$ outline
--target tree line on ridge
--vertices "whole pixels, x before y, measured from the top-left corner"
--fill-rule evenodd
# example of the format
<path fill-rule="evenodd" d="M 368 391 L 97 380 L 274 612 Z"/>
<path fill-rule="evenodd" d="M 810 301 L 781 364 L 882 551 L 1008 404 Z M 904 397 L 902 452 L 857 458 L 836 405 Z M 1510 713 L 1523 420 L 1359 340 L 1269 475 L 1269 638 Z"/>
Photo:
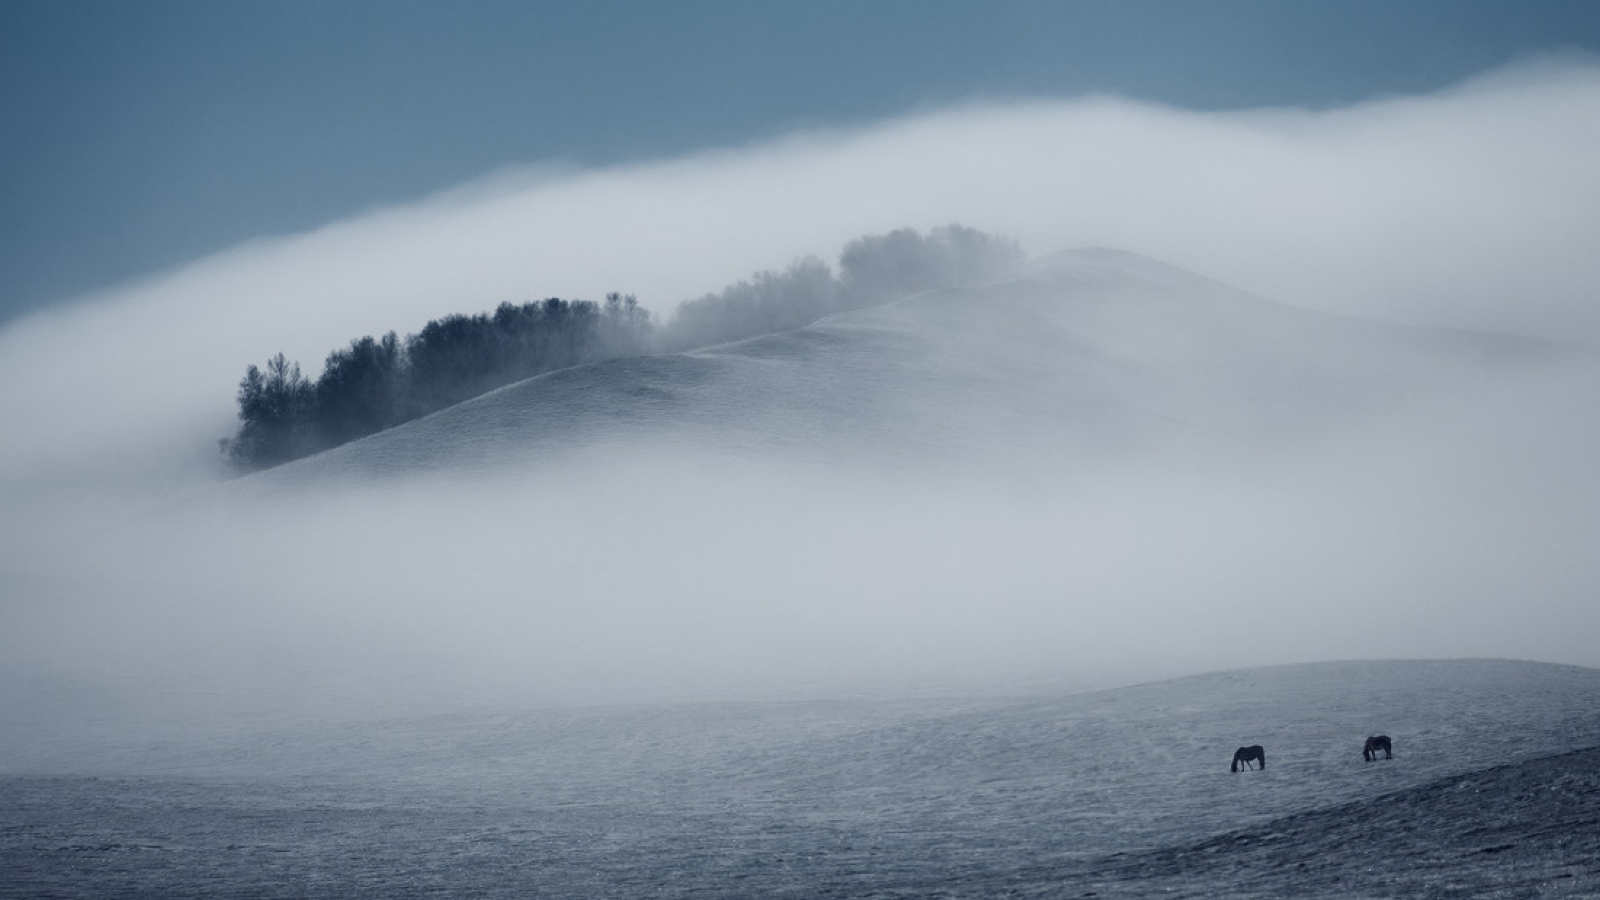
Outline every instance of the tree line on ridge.
<path fill-rule="evenodd" d="M 448 315 L 401 339 L 392 331 L 379 338 L 361 337 L 327 355 L 321 375 L 313 381 L 281 353 L 248 368 L 237 389 L 239 431 L 220 442 L 223 452 L 241 473 L 275 466 L 387 429 L 508 384 L 562 368 L 628 356 L 677 352 L 802 327 L 833 313 L 872 305 L 922 290 L 971 283 L 1018 263 L 1023 255 L 1016 243 L 955 224 L 921 234 L 909 228 L 853 240 L 841 251 L 838 275 L 818 257 L 801 258 L 782 272 L 764 271 L 715 293 L 681 303 L 669 321 L 658 327 L 633 295 L 608 294 L 602 302 L 553 298 L 516 305 L 505 301 L 491 313 Z"/>

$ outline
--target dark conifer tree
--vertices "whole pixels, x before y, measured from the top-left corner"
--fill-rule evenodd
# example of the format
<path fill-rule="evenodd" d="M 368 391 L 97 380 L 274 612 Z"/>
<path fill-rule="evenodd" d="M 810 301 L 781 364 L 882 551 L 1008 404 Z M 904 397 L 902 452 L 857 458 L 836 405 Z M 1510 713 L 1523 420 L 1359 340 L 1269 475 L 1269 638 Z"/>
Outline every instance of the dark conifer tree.
<path fill-rule="evenodd" d="M 368 336 L 352 341 L 348 348 L 330 353 L 321 376 L 315 384 L 315 429 L 319 448 L 335 446 L 393 426 L 401 420 L 400 402 L 403 385 L 402 354 L 398 339 L 393 331 L 376 340 Z"/>
<path fill-rule="evenodd" d="M 230 457 L 247 468 L 265 468 L 303 456 L 314 448 L 315 442 L 311 421 L 314 393 L 312 385 L 302 375 L 298 364 L 290 362 L 280 353 L 268 360 L 265 372 L 251 364 L 239 386 L 238 398 L 241 427 L 236 438 L 227 447 Z"/>
<path fill-rule="evenodd" d="M 249 365 L 238 392 L 240 428 L 234 438 L 220 442 L 232 460 L 245 470 L 269 467 L 357 439 L 526 378 L 588 362 L 662 350 L 677 351 L 803 327 L 829 314 L 885 301 L 928 288 L 971 283 L 1021 259 L 1017 244 L 953 224 L 922 235 L 909 228 L 853 241 L 841 252 L 839 278 L 822 260 L 806 256 L 782 272 L 761 272 L 720 292 L 682 304 L 666 329 L 659 335 L 634 295 L 607 294 L 602 304 L 553 298 L 521 304 L 503 303 L 490 314 L 445 316 L 401 340 L 392 331 L 380 339 L 363 337 L 328 355 L 322 375 L 313 385 L 280 353 L 262 369 Z"/>

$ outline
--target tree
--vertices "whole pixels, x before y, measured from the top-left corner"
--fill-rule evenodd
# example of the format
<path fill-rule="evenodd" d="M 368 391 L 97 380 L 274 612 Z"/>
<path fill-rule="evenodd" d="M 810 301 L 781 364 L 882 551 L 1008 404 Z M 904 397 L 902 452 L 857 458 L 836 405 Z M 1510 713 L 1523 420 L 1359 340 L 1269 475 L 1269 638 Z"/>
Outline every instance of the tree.
<path fill-rule="evenodd" d="M 671 352 L 799 328 L 835 312 L 877 303 L 929 288 L 968 284 L 1021 260 L 1017 244 L 953 224 L 924 235 L 910 228 L 854 240 L 841 252 L 839 277 L 817 257 L 804 257 L 782 272 L 764 271 L 713 294 L 683 303 L 659 336 L 635 296 L 609 292 L 601 304 L 555 298 L 518 304 L 503 301 L 492 314 L 452 315 L 431 322 L 402 340 L 391 331 L 380 339 L 363 337 L 330 354 L 315 385 L 280 353 L 262 369 L 249 365 L 238 394 L 240 429 L 234 438 L 221 441 L 224 451 L 243 469 L 265 468 L 378 432 L 521 379 L 588 362 L 646 353 L 657 348 Z"/>
<path fill-rule="evenodd" d="M 673 351 L 721 343 L 801 327 L 840 309 L 841 296 L 832 272 L 825 262 L 815 257 L 805 257 L 795 262 L 782 273 L 764 271 L 713 294 L 680 304 L 663 338 L 664 350 Z"/>
<path fill-rule="evenodd" d="M 395 333 L 391 331 L 378 340 L 368 337 L 353 340 L 348 348 L 330 353 L 315 387 L 314 424 L 319 447 L 332 447 L 391 427 L 401 419 L 400 399 L 403 373 L 401 348 Z"/>
<path fill-rule="evenodd" d="M 841 279 L 844 291 L 853 297 L 855 303 L 864 305 L 931 288 L 961 286 L 979 281 L 1023 261 L 1023 252 L 1015 242 L 953 224 L 931 230 L 925 238 L 912 229 L 901 229 L 884 235 L 863 237 L 847 244 L 840 256 Z"/>
<path fill-rule="evenodd" d="M 651 338 L 649 312 L 640 306 L 635 295 L 613 292 L 606 294 L 603 307 L 600 340 L 603 355 L 609 357 L 636 356 L 645 353 L 649 347 Z"/>
<path fill-rule="evenodd" d="M 280 353 L 267 361 L 265 372 L 251 364 L 239 386 L 238 398 L 241 427 L 237 437 L 227 447 L 230 457 L 245 468 L 254 469 L 269 467 L 306 455 L 315 445 L 310 413 L 314 402 L 313 387 L 302 375 L 298 364 L 289 361 Z"/>

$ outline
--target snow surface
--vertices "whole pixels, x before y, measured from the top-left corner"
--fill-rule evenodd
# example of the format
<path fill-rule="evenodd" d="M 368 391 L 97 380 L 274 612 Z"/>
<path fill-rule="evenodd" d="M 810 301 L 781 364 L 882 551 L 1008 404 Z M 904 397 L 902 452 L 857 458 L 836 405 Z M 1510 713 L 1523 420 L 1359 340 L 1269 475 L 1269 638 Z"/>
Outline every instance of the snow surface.
<path fill-rule="evenodd" d="M 125 751 L 113 760 L 84 754 L 0 776 L 0 893 L 21 896 L 850 896 L 854 897 L 1129 896 L 1586 896 L 1600 884 L 1600 670 L 1494 660 L 1334 663 L 1233 671 L 1101 691 L 1010 699 L 740 704 L 494 711 L 292 728 Z M 1246 741 L 1267 747 L 1266 769 L 1230 774 L 1231 749 Z M 1377 730 L 1393 736 L 1395 758 L 1364 763 L 1360 743 Z"/>
<path fill-rule="evenodd" d="M 1297 310 L 1126 252 L 1088 249 L 1045 259 L 998 283 L 917 295 L 781 334 L 674 356 L 631 359 L 549 373 L 330 452 L 175 501 L 135 521 L 98 522 L 0 562 L 0 895 L 87 896 L 1142 896 L 1519 896 L 1599 893 L 1595 758 L 1600 742 L 1600 673 L 1593 668 L 1444 657 L 1514 656 L 1593 664 L 1600 617 L 1593 353 L 1554 342 L 1396 326 Z M 1061 687 L 1225 668 L 1218 673 L 1080 694 Z M 1266 770 L 1228 773 L 1234 747 L 1265 745 Z M 1378 731 L 1394 737 L 1395 759 L 1363 763 L 1362 739 Z M 1260 666 L 1263 662 L 1426 656 L 1433 661 Z"/>

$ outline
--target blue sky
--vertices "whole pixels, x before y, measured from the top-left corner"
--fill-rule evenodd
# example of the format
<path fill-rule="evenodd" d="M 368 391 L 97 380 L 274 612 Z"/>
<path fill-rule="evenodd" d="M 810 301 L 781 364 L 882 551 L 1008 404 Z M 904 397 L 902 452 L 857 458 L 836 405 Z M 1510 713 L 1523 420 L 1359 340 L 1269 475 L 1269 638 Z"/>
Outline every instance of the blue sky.
<path fill-rule="evenodd" d="M 1324 109 L 1388 95 L 1431 92 L 1494 67 L 1548 51 L 1600 51 L 1600 4 L 1588 2 L 1148 2 L 760 2 L 252 2 L 53 2 L 0 0 L 0 322 L 78 294 L 177 266 L 259 236 L 301 232 L 378 207 L 410 201 L 511 166 L 552 161 L 581 169 L 638 163 L 759 142 L 806 129 L 852 127 L 965 102 L 1071 98 L 1095 91 L 1201 111 L 1287 105 Z"/>

